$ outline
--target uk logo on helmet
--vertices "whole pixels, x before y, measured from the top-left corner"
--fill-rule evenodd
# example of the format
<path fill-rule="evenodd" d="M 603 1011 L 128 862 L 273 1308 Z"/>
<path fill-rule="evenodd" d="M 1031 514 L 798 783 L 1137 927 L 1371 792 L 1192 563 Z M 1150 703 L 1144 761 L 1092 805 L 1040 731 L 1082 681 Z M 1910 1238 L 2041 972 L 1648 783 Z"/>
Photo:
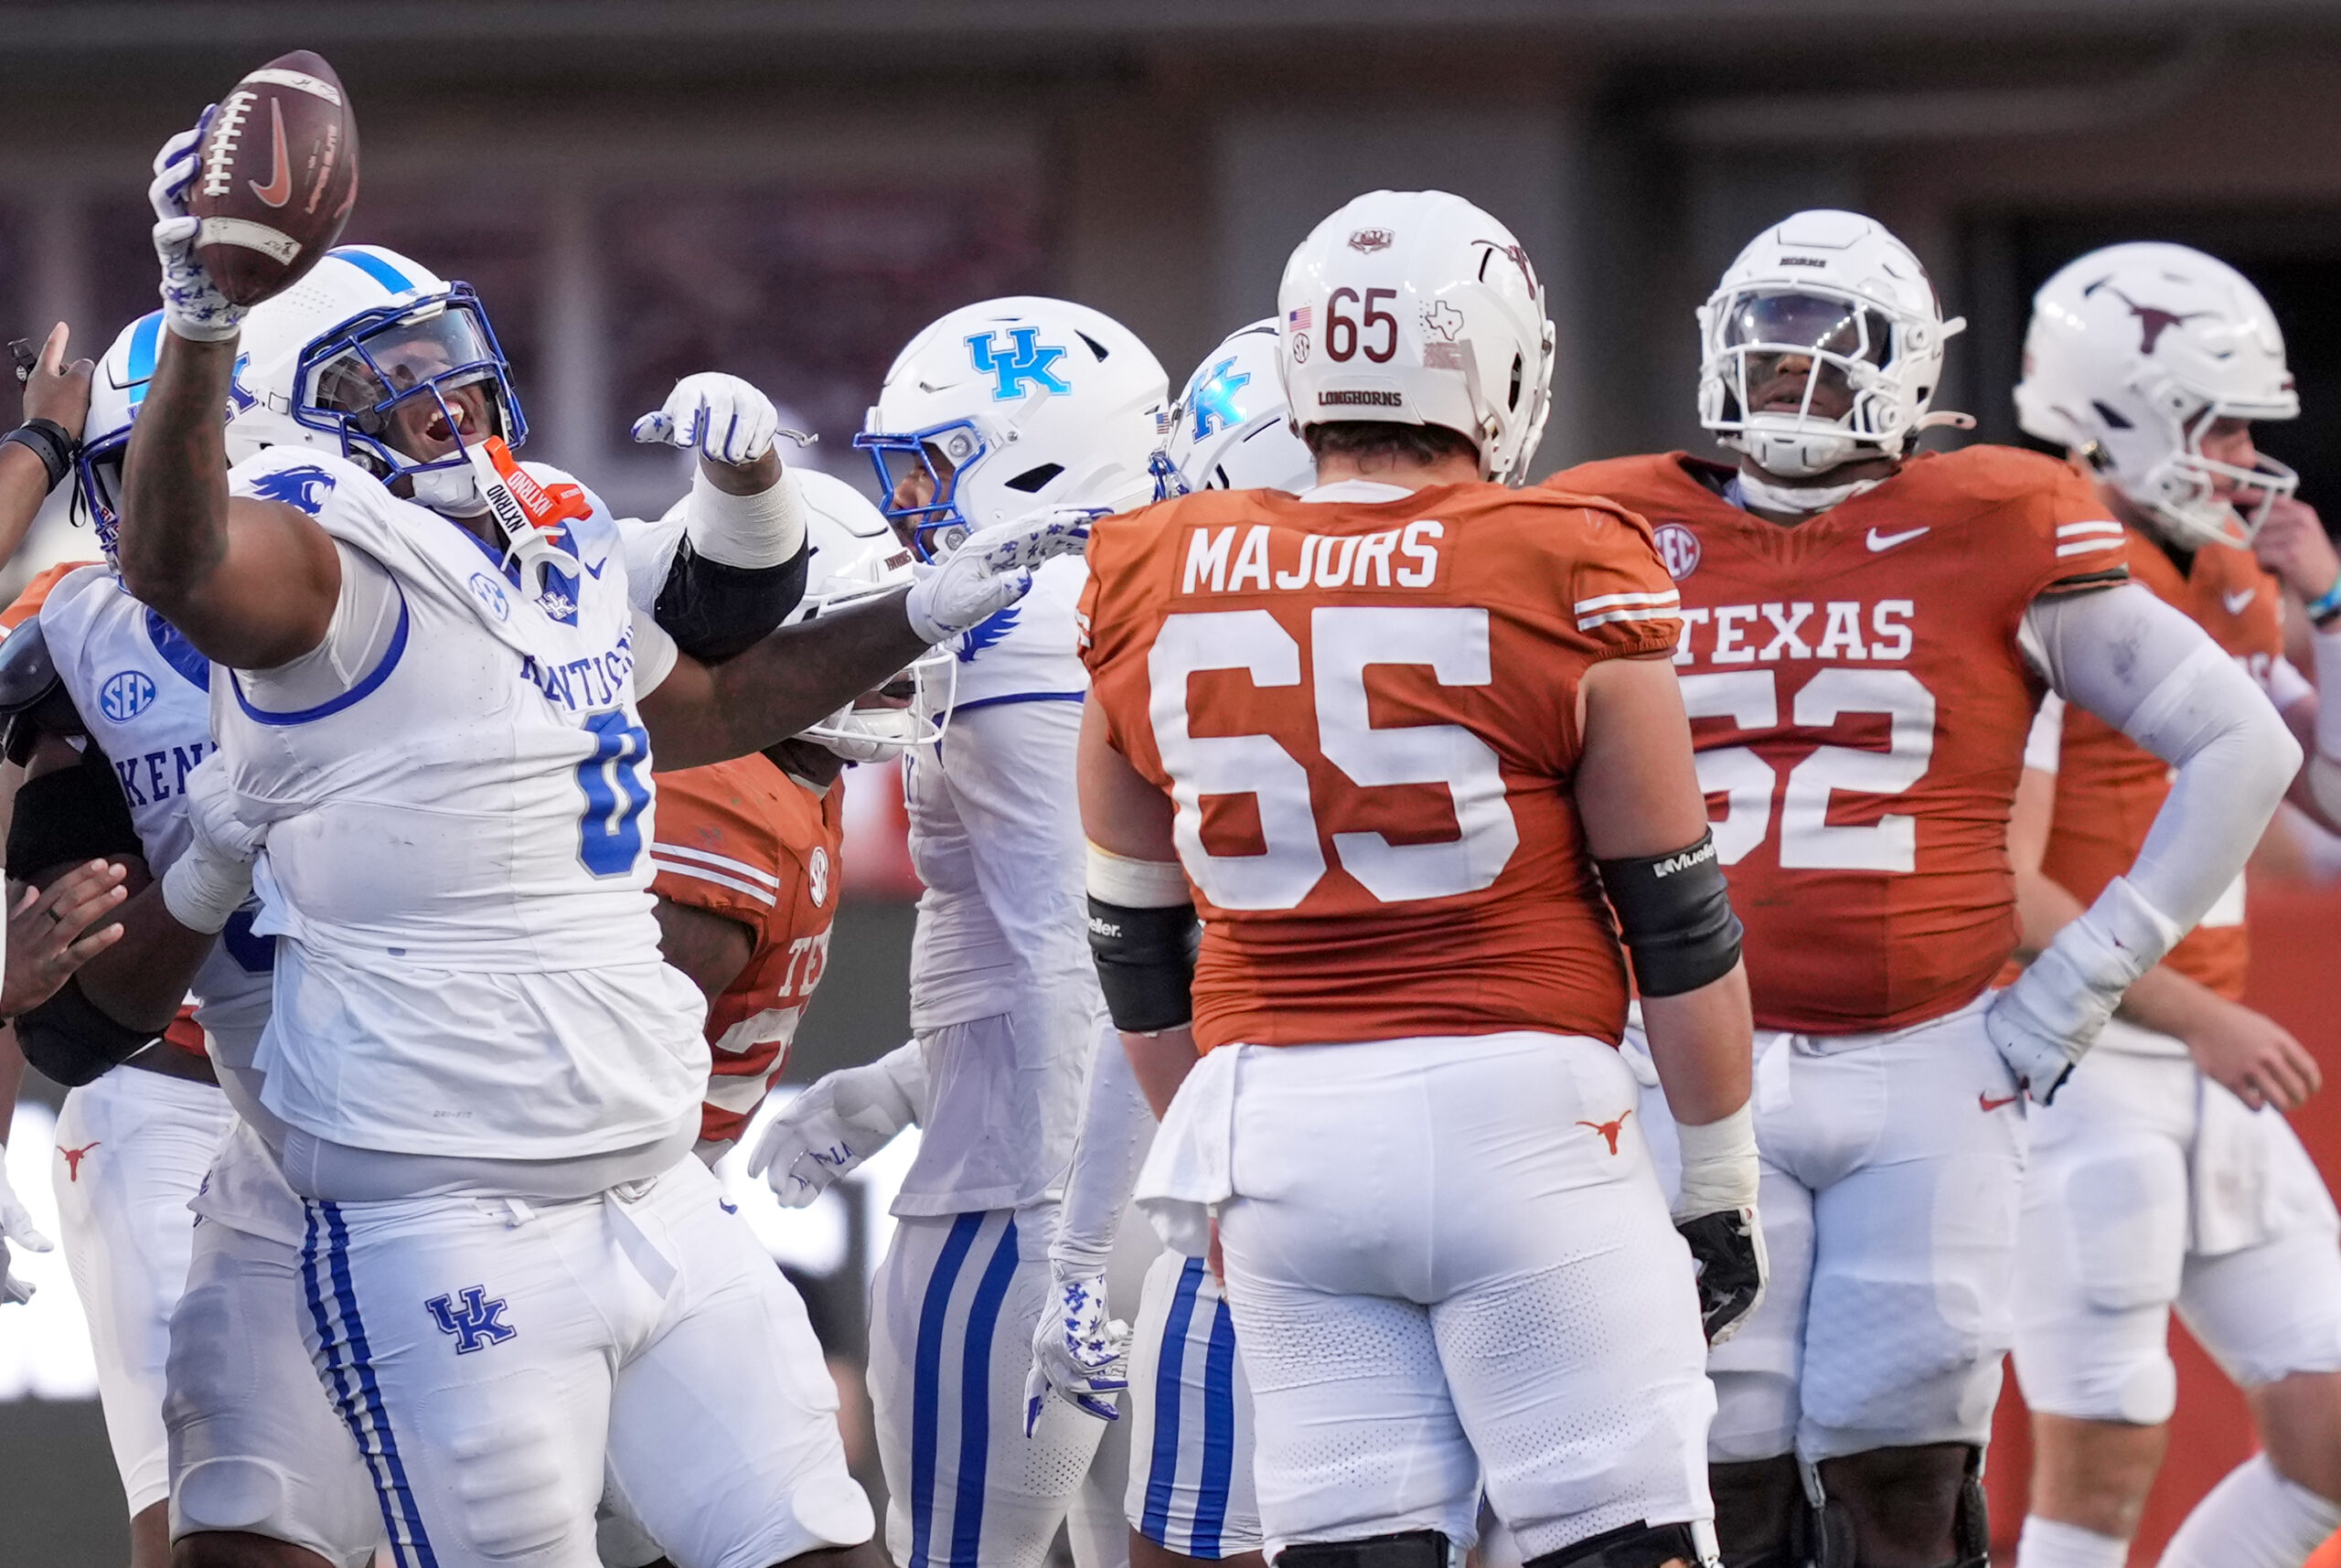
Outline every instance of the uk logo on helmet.
<path fill-rule="evenodd" d="M 1244 417 L 1234 395 L 1254 379 L 1249 373 L 1235 370 L 1235 359 L 1232 356 L 1214 364 L 1210 375 L 1195 391 L 1193 411 L 1193 439 L 1203 441 L 1215 430 L 1224 431 L 1241 424 Z"/>
<path fill-rule="evenodd" d="M 968 336 L 965 340 L 975 370 L 995 377 L 994 400 L 1009 400 L 1026 395 L 1027 383 L 1036 383 L 1041 390 L 1053 394 L 1070 393 L 1072 386 L 1053 367 L 1068 352 L 1064 347 L 1039 345 L 1037 327 L 1016 327 L 1009 329 L 1010 347 L 1003 353 L 998 343 L 998 331 Z"/>
<path fill-rule="evenodd" d="M 1662 561 L 1673 580 L 1679 581 L 1687 578 L 1696 570 L 1701 559 L 1701 546 L 1696 535 L 1681 524 L 1670 522 L 1659 525 L 1653 531 L 1653 542 Z"/>
<path fill-rule="evenodd" d="M 144 710 L 154 699 L 157 690 L 154 682 L 144 671 L 126 669 L 109 677 L 101 688 L 100 706 L 104 716 L 114 722 L 126 722 Z"/>

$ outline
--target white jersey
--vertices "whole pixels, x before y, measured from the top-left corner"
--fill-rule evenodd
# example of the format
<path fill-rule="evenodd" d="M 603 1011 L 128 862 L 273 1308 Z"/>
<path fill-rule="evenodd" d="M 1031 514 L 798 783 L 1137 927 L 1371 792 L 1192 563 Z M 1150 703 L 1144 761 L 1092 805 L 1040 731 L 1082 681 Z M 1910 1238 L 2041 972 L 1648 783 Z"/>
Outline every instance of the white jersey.
<path fill-rule="evenodd" d="M 912 859 L 923 884 L 912 961 L 911 1025 L 926 1048 L 933 1093 L 919 1154 L 894 1205 L 896 1214 L 934 1215 L 1030 1203 L 1061 1188 L 1079 1115 L 1080 1097 L 1103 1008 L 1086 944 L 1084 845 L 1074 784 L 1075 750 L 1087 674 L 1075 656 L 1074 613 L 1086 566 L 1068 558 L 1043 566 L 1026 599 L 957 639 L 953 717 L 937 751 L 914 753 L 903 767 Z M 960 1027 L 1004 1016 L 1009 1023 L 969 1031 Z M 922 699 L 935 703 L 934 681 L 925 681 Z"/>
<path fill-rule="evenodd" d="M 38 618 L 51 657 L 93 741 L 112 764 L 150 869 L 157 880 L 185 851 L 191 838 L 183 801 L 187 776 L 211 751 L 210 708 L 213 667 L 158 614 L 127 592 L 111 569 L 93 564 L 61 578 L 46 599 Z M 268 1016 L 273 943 L 253 933 L 251 913 L 241 911 L 232 920 L 193 981 L 198 1020 L 210 1037 L 212 1053 L 225 1067 L 249 1066 Z"/>
<path fill-rule="evenodd" d="M 309 449 L 274 448 L 235 467 L 231 490 L 300 506 L 342 544 L 386 568 L 399 597 L 397 627 L 375 664 L 337 697 L 299 711 L 270 710 L 250 694 L 265 684 L 244 671 L 214 682 L 212 722 L 242 812 L 272 826 L 254 879 L 264 906 L 258 931 L 279 936 L 274 1015 L 259 1050 L 268 1110 L 315 1137 L 363 1148 L 490 1158 L 559 1159 L 629 1148 L 672 1136 L 695 1117 L 708 1067 L 698 991 L 661 961 L 649 888 L 652 798 L 648 741 L 635 709 L 636 662 L 664 675 L 672 644 L 629 604 L 627 560 L 615 526 L 599 506 L 567 528 L 576 570 L 528 586 L 469 531 L 390 492 L 357 464 Z"/>

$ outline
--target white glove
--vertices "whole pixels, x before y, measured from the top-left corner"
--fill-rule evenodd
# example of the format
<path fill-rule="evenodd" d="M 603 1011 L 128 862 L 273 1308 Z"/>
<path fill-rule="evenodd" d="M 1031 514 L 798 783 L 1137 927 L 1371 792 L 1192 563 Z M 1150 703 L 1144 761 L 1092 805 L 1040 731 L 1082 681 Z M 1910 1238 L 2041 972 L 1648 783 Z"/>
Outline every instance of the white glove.
<path fill-rule="evenodd" d="M 829 1073 L 793 1099 L 764 1129 L 749 1157 L 748 1174 L 764 1176 L 783 1205 L 797 1209 L 808 1205 L 827 1188 L 872 1157 L 923 1114 L 927 1090 L 923 1054 L 913 1041 L 873 1062 Z"/>
<path fill-rule="evenodd" d="M 7 1179 L 5 1158 L 0 1158 L 0 1305 L 27 1302 L 34 1293 L 35 1286 L 11 1274 L 9 1244 L 19 1245 L 32 1252 L 46 1253 L 52 1250 L 52 1243 L 34 1226 L 29 1212 L 15 1194 Z"/>
<path fill-rule="evenodd" d="M 916 580 L 904 605 L 914 632 L 931 645 L 968 631 L 1024 596 L 1031 587 L 1034 570 L 1050 560 L 1085 549 L 1091 520 L 1106 514 L 1103 509 L 1064 507 L 1042 510 L 975 532 L 940 563 L 915 565 Z"/>
<path fill-rule="evenodd" d="M 2014 983 L 1997 996 L 1984 1015 L 1984 1029 L 2019 1084 L 2036 1102 L 2046 1105 L 2101 1031 L 2129 986 L 2161 958 L 2184 933 L 2134 891 L 2125 878 L 2115 877 L 2086 913 L 2067 924 Z"/>
<path fill-rule="evenodd" d="M 632 427 L 632 439 L 637 443 L 664 444 L 698 452 L 710 461 L 737 467 L 753 464 L 772 450 L 779 427 L 776 408 L 760 389 L 738 377 L 718 372 L 691 373 L 679 380 L 660 409 L 639 417 Z"/>
<path fill-rule="evenodd" d="M 1030 1438 L 1051 1393 L 1103 1422 L 1118 1420 L 1119 1412 L 1111 1396 L 1128 1389 L 1128 1357 L 1132 1333 L 1128 1324 L 1109 1318 L 1105 1275 L 1095 1274 L 1053 1278 L 1049 1308 L 1042 1313 L 1033 1336 L 1032 1362 L 1026 1383 L 1026 1435 Z"/>
<path fill-rule="evenodd" d="M 218 105 L 208 106 L 195 127 L 169 138 L 156 155 L 148 196 L 156 219 L 152 236 L 163 272 L 160 290 L 166 324 L 178 336 L 196 341 L 220 341 L 235 336 L 246 311 L 227 300 L 193 254 L 201 222 L 187 212 L 187 195 L 199 171 L 196 148 Z"/>
<path fill-rule="evenodd" d="M 187 850 L 166 869 L 161 880 L 163 901 L 173 918 L 191 931 L 216 933 L 251 894 L 252 863 L 268 835 L 265 826 L 255 827 L 237 815 L 235 800 L 220 754 L 215 752 L 189 773 L 184 789 L 192 839 Z"/>

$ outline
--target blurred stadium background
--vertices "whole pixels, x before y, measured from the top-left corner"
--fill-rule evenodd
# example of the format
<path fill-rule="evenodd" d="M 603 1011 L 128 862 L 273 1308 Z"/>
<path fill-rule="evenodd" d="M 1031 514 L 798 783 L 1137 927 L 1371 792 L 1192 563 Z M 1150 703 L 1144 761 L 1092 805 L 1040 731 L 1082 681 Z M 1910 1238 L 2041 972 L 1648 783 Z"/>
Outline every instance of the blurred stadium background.
<path fill-rule="evenodd" d="M 37 336 L 60 318 L 91 354 L 154 299 L 143 194 L 153 148 L 251 66 L 290 47 L 318 48 L 337 65 L 362 115 L 365 187 L 348 238 L 386 242 L 480 288 L 516 368 L 537 455 L 572 467 L 623 509 L 661 510 L 684 486 L 682 468 L 625 445 L 626 424 L 685 370 L 722 368 L 754 379 L 821 439 L 807 460 L 861 482 L 850 438 L 896 347 L 943 309 L 1001 292 L 1055 292 L 1106 309 L 1147 338 L 1177 382 L 1224 331 L 1270 312 L 1282 258 L 1320 215 L 1362 188 L 1444 186 L 1491 208 L 1518 230 L 1552 288 L 1561 350 L 1543 464 L 1703 440 L 1692 416 L 1693 310 L 1745 238 L 1789 210 L 1824 204 L 1868 210 L 1908 240 L 1969 328 L 1938 406 L 1972 411 L 1983 439 L 2014 439 L 2009 398 L 2030 290 L 2072 253 L 2121 238 L 2181 239 L 2234 261 L 2266 290 L 2290 340 L 2304 414 L 2265 443 L 2304 474 L 2303 497 L 2341 514 L 2341 5 L 2308 0 L 386 0 L 360 5 L 219 0 L 14 0 L 0 17 L 0 336 Z M 120 1503 L 69 1285 L 50 1261 L 35 1307 L 0 1311 L 0 1565 L 112 1568 L 126 1556 Z M 858 777 L 847 904 L 790 1078 L 799 1083 L 903 1040 L 911 881 L 889 775 Z M 2341 1071 L 2341 911 L 2330 844 L 2285 837 L 2266 847 L 2255 886 L 2256 997 Z M 896 1153 L 843 1197 L 759 1222 L 850 1374 Z M 2184 1509 L 2248 1448 L 2239 1403 L 2191 1349 L 2183 1360 L 2181 1428 L 2133 1561 L 2149 1563 Z M 47 1206 L 51 1089 L 17 1112 L 9 1168 L 18 1191 Z M 2020 1417 L 1991 1456 L 1997 1532 L 2012 1541 L 2026 1466 Z M 2300 1119 L 2329 1177 L 2341 1178 L 2341 1088 Z M 60 515 L 40 530 L 39 560 L 94 553 Z"/>

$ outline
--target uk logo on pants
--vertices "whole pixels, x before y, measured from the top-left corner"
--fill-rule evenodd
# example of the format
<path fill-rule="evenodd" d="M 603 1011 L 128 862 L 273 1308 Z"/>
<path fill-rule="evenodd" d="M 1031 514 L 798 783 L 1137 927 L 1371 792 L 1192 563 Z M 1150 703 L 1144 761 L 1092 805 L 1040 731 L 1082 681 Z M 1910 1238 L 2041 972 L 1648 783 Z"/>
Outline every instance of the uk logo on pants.
<path fill-rule="evenodd" d="M 486 1345 L 501 1343 L 517 1337 L 517 1330 L 501 1320 L 508 1304 L 503 1298 L 486 1300 L 484 1286 L 473 1285 L 460 1291 L 460 1308 L 455 1304 L 455 1297 L 444 1294 L 424 1304 L 441 1331 L 457 1337 L 456 1354 L 469 1354 Z"/>

